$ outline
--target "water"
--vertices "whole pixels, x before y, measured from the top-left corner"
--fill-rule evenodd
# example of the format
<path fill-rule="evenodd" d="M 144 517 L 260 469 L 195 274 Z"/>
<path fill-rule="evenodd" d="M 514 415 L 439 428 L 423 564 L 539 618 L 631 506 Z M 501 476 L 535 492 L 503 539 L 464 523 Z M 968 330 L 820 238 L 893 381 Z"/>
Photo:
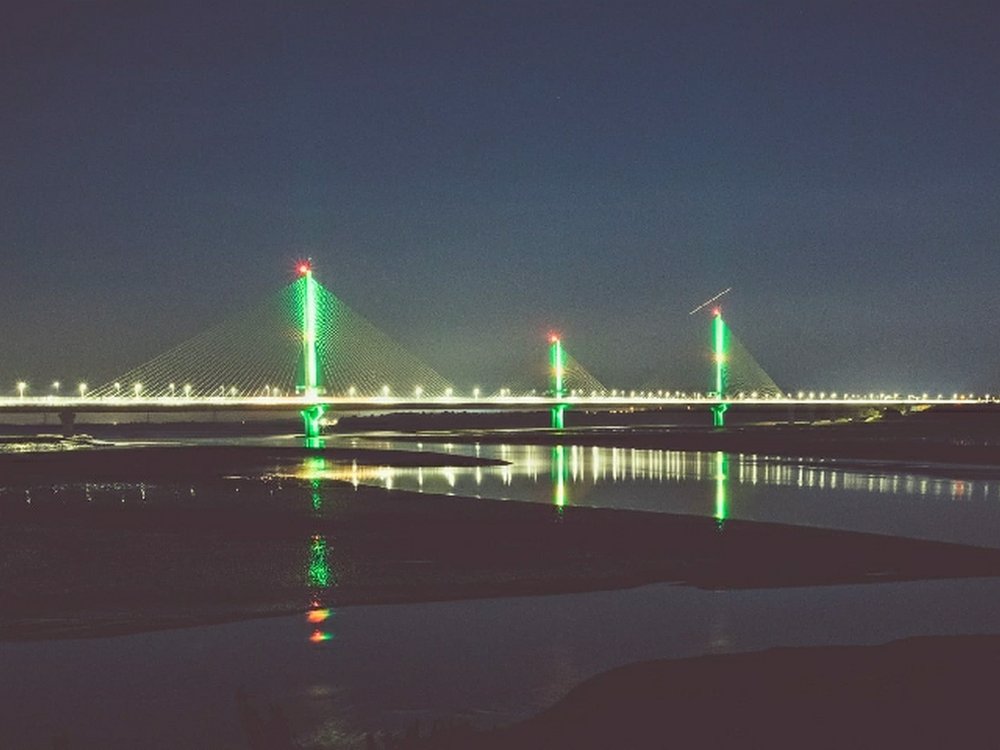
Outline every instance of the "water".
<path fill-rule="evenodd" d="M 314 643 L 309 636 L 315 625 L 298 616 L 104 639 L 0 644 L 4 701 L 0 705 L 0 736 L 6 749 L 37 746 L 62 731 L 84 747 L 188 749 L 242 747 L 234 695 L 242 687 L 257 701 L 282 704 L 307 747 L 324 739 L 357 737 L 361 731 L 387 727 L 402 729 L 414 720 L 461 716 L 488 726 L 526 716 L 557 700 L 581 680 L 618 665 L 644 659 L 751 650 L 781 645 L 876 643 L 910 635 L 1000 632 L 1000 579 L 982 579 L 746 591 L 709 592 L 661 584 L 629 590 L 571 595 L 403 605 L 346 607 L 333 612 L 324 624 L 332 638 Z M 789 637 L 787 622 L 797 623 Z"/>
<path fill-rule="evenodd" d="M 52 737 L 63 732 L 83 747 L 208 748 L 244 747 L 233 696 L 242 688 L 257 700 L 282 704 L 307 747 L 333 740 L 351 741 L 367 730 L 404 727 L 414 720 L 460 716 L 488 726 L 527 716 L 548 705 L 585 678 L 630 661 L 795 645 L 873 643 L 920 634 L 1000 633 L 1000 578 L 720 592 L 665 585 L 585 594 L 403 605 L 346 607 L 303 615 L 113 638 L 0 644 L 0 748 L 47 747 Z M 328 479 L 424 492 L 554 504 L 565 512 L 587 505 L 813 525 L 1000 546 L 1000 481 L 960 467 L 942 467 L 813 466 L 761 456 L 580 447 L 421 445 L 389 438 L 341 440 L 365 447 L 436 450 L 508 459 L 510 466 L 424 469 L 368 468 L 314 457 L 254 478 L 186 487 L 161 488 L 127 484 L 95 484 L 29 488 L 0 494 L 0 502 L 239 503 L 249 481 L 278 503 L 302 496 L 302 483 L 287 484 L 286 474 L 310 480 L 314 490 Z"/>
<path fill-rule="evenodd" d="M 417 492 L 553 504 L 560 507 L 589 506 L 698 515 L 831 528 L 1000 547 L 1000 478 L 969 467 L 898 467 L 862 462 L 817 465 L 789 459 L 753 455 L 576 446 L 486 445 L 414 443 L 386 438 L 379 440 L 348 439 L 347 444 L 397 450 L 427 450 L 500 459 L 511 462 L 508 466 L 411 468 L 342 466 L 311 461 L 302 465 L 295 475 L 307 478 L 325 478 Z"/>

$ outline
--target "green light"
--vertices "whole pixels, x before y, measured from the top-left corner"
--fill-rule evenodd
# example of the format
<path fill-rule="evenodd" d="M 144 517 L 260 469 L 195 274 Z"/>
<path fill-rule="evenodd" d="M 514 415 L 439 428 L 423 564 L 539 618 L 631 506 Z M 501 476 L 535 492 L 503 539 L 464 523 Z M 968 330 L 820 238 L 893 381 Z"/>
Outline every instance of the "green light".
<path fill-rule="evenodd" d="M 301 282 L 304 286 L 303 303 L 303 375 L 302 392 L 307 399 L 314 399 L 318 396 L 319 388 L 318 363 L 317 349 L 318 345 L 317 326 L 317 302 L 316 285 L 311 268 L 307 265 L 303 265 Z M 321 448 L 322 420 L 326 408 L 319 404 L 315 404 L 302 411 L 307 448 Z"/>
<path fill-rule="evenodd" d="M 721 451 L 716 453 L 715 482 L 715 509 L 714 516 L 716 520 L 718 528 L 722 529 L 729 514 L 728 509 L 727 484 L 728 474 L 728 455 Z"/>
<path fill-rule="evenodd" d="M 553 336 L 551 339 L 550 354 L 551 376 L 551 388 L 553 396 L 558 397 L 564 396 L 564 354 L 560 338 Z"/>
<path fill-rule="evenodd" d="M 565 396 L 564 374 L 565 370 L 565 354 L 560 339 L 553 335 L 550 339 L 550 353 L 551 392 L 554 397 L 559 398 Z M 564 429 L 564 413 L 567 405 L 561 404 L 551 408 L 551 429 Z"/>
<path fill-rule="evenodd" d="M 309 565 L 307 574 L 309 585 L 313 588 L 329 588 L 334 582 L 328 559 L 328 550 L 325 538 L 319 535 L 314 535 L 311 540 Z"/>
<path fill-rule="evenodd" d="M 566 486 L 567 470 L 565 458 L 565 447 L 561 445 L 552 447 L 551 466 L 551 472 L 553 483 L 553 503 L 560 512 L 567 502 Z"/>
<path fill-rule="evenodd" d="M 306 475 L 310 478 L 312 506 L 314 513 L 319 513 L 322 507 L 321 474 L 326 469 L 326 462 L 324 458 L 320 457 L 311 457 L 306 459 Z"/>
<path fill-rule="evenodd" d="M 724 395 L 726 384 L 726 364 L 727 354 L 725 325 L 720 312 L 717 311 L 713 318 L 713 357 L 715 364 L 715 392 L 720 398 Z"/>
<path fill-rule="evenodd" d="M 727 385 L 727 366 L 728 352 L 726 327 L 720 310 L 716 310 L 713 317 L 712 331 L 713 357 L 715 373 L 714 384 L 715 388 L 714 395 L 720 399 L 724 398 Z M 722 402 L 711 407 L 714 427 L 724 427 L 724 415 L 728 408 L 728 404 Z"/>
<path fill-rule="evenodd" d="M 303 338 L 304 342 L 304 389 L 306 397 L 315 397 L 318 393 L 317 338 L 317 314 L 315 282 L 310 268 L 304 275 L 305 291 L 304 324 Z"/>

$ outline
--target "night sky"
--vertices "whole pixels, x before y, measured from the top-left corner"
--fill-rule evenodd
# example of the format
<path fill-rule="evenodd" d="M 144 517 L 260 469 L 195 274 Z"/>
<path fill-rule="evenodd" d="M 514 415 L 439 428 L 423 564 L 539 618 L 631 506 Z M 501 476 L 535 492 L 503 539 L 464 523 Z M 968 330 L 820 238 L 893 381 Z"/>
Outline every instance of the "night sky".
<path fill-rule="evenodd" d="M 473 2 L 76 2 L 6 11 L 0 34 L 0 290 L 0 392 L 12 393 L 16 380 L 100 383 L 260 300 L 292 280 L 295 259 L 312 255 L 319 279 L 345 301 L 461 387 L 498 384 L 545 353 L 545 333 L 561 330 L 570 352 L 609 386 L 708 388 L 708 317 L 686 315 L 698 303 L 732 285 L 723 307 L 732 329 L 785 389 L 937 391 L 1000 390 L 1000 5 L 994 2 Z"/>

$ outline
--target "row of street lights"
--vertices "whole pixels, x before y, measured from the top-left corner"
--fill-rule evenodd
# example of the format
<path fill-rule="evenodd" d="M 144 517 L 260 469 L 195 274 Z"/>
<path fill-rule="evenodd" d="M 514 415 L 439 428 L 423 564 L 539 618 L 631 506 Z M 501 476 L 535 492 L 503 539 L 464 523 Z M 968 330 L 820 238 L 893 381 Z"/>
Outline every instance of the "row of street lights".
<path fill-rule="evenodd" d="M 918 396 L 912 394 L 901 397 L 899 393 L 840 394 L 836 393 L 798 391 L 796 395 L 789 393 L 763 398 L 809 400 L 865 400 L 872 401 L 895 400 L 945 400 L 946 396 L 940 393 L 933 399 L 926 392 Z M 711 398 L 711 394 L 675 391 L 630 391 L 614 389 L 609 392 L 590 390 L 590 397 L 650 398 L 699 399 Z M 192 397 L 195 388 L 189 383 L 178 389 L 175 383 L 170 383 L 167 390 L 171 397 L 177 396 L 179 391 L 186 398 Z M 260 392 L 266 397 L 279 397 L 288 395 L 288 391 L 266 385 Z M 244 394 L 235 387 L 220 386 L 215 395 L 235 397 Z M 762 397 L 755 391 L 749 393 L 741 392 L 726 398 L 741 400 L 746 398 L 757 399 Z M 29 389 L 28 382 L 20 381 L 15 384 L 19 398 L 24 399 Z M 144 384 L 136 382 L 131 387 L 131 395 L 138 399 L 144 392 Z M 967 394 L 953 393 L 950 400 L 976 400 L 977 396 L 971 393 Z M 53 381 L 50 396 L 58 397 L 62 386 L 61 381 Z M 88 391 L 88 383 L 80 382 L 77 387 L 80 398 L 86 398 Z M 572 397 L 587 397 L 587 391 L 574 389 L 565 395 Z M 417 400 L 425 396 L 424 387 L 417 385 L 412 393 Z M 498 393 L 499 398 L 509 398 L 514 396 L 511 389 L 504 387 Z M 383 398 L 388 398 L 391 393 L 390 385 L 383 385 L 378 394 Z M 113 386 L 115 397 L 121 397 L 123 386 L 117 381 Z M 454 390 L 450 387 L 444 390 L 444 398 L 454 398 Z M 354 398 L 359 394 L 353 385 L 347 391 L 348 397 Z M 473 399 L 480 399 L 481 389 L 477 387 L 472 390 Z M 993 396 L 986 394 L 980 398 L 987 401 L 993 400 Z M 535 396 L 538 391 L 532 390 L 530 395 Z"/>
<path fill-rule="evenodd" d="M 20 381 L 15 385 L 20 398 L 24 398 L 28 388 L 28 383 L 24 381 Z M 51 395 L 59 396 L 61 387 L 61 381 L 54 381 L 51 386 L 54 393 Z M 84 397 L 87 391 L 88 387 L 86 383 L 79 383 L 78 390 L 81 396 Z"/>
<path fill-rule="evenodd" d="M 24 381 L 18 381 L 15 386 L 20 398 L 24 399 L 29 389 L 29 384 Z M 77 385 L 77 391 L 81 398 L 85 398 L 88 392 L 89 388 L 88 384 L 82 382 Z M 49 394 L 50 396 L 59 397 L 62 385 L 60 381 L 53 381 L 51 388 L 53 392 Z M 132 388 L 132 392 L 136 398 L 143 392 L 143 385 L 140 383 L 135 383 Z M 122 389 L 122 383 L 114 382 L 115 395 L 120 396 Z M 186 396 L 190 396 L 194 388 L 190 385 L 185 385 L 183 391 Z M 171 383 L 169 387 L 171 395 L 175 395 L 176 391 L 176 385 Z"/>

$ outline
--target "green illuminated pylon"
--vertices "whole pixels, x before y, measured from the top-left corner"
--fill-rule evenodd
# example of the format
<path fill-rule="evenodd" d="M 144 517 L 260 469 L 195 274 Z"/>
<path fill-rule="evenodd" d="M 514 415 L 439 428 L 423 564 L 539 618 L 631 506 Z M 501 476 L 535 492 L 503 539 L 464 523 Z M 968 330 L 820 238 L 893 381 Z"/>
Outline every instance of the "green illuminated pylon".
<path fill-rule="evenodd" d="M 550 339 L 550 389 L 553 397 L 560 398 L 565 396 L 564 376 L 565 372 L 565 354 L 559 337 L 552 335 Z M 566 404 L 558 404 L 551 409 L 551 428 L 556 429 L 564 429 L 564 413 L 566 408 Z"/>
<path fill-rule="evenodd" d="M 304 284 L 303 305 L 303 382 L 301 388 L 304 397 L 308 400 L 317 398 L 319 390 L 317 345 L 317 302 L 316 285 L 311 266 L 303 263 L 299 269 L 302 276 L 300 283 Z M 322 429 L 321 421 L 326 409 L 322 404 L 314 403 L 301 411 L 307 447 L 318 447 Z"/>
<path fill-rule="evenodd" d="M 305 288 L 303 318 L 304 368 L 304 392 L 307 397 L 315 397 L 318 393 L 317 320 L 316 285 L 311 268 L 307 266 L 304 275 Z"/>
<path fill-rule="evenodd" d="M 710 395 L 720 399 L 720 403 L 712 405 L 713 427 L 724 427 L 724 415 L 729 405 L 722 400 L 725 396 L 727 381 L 728 333 L 721 314 L 721 310 L 716 309 L 713 316 L 712 329 L 712 345 L 714 369 L 714 390 Z"/>

